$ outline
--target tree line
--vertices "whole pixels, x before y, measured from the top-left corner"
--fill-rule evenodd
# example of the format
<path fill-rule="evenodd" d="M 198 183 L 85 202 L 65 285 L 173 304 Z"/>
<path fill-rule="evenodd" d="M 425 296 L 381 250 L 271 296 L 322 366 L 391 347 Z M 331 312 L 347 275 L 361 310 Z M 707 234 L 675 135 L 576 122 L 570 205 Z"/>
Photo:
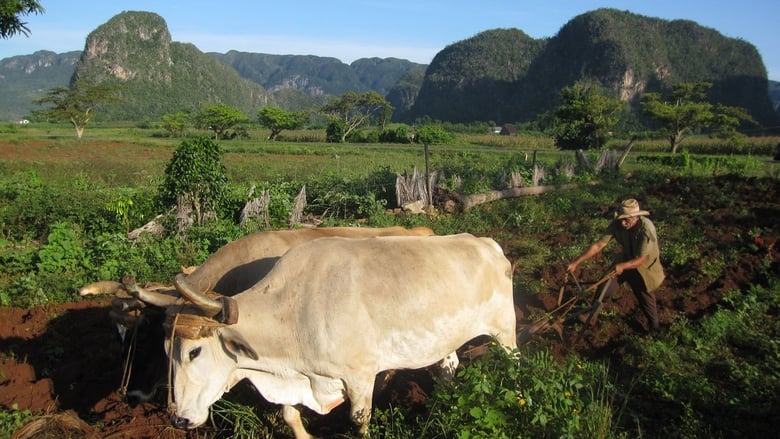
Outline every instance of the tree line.
<path fill-rule="evenodd" d="M 707 82 L 675 84 L 669 94 L 647 93 L 641 99 L 642 113 L 651 120 L 656 130 L 668 139 L 671 153 L 677 153 L 681 144 L 687 137 L 705 130 L 736 142 L 745 136 L 737 130 L 743 124 L 756 124 L 744 108 L 709 103 L 706 92 L 713 86 Z M 598 149 L 604 146 L 618 123 L 625 103 L 611 97 L 597 86 L 586 82 L 579 82 L 560 91 L 558 108 L 542 116 L 549 126 L 548 132 L 554 137 L 556 146 L 562 149 Z M 360 127 L 375 122 L 382 137 L 379 141 L 398 142 L 410 142 L 411 138 L 406 131 L 387 131 L 393 109 L 392 105 L 377 92 L 369 91 L 361 94 L 350 91 L 324 105 L 317 112 L 327 119 L 326 141 L 341 144 Z M 99 105 L 122 103 L 118 93 L 121 87 L 114 84 L 76 81 L 72 87 L 55 87 L 35 103 L 49 106 L 34 112 L 44 120 L 67 122 L 72 125 L 79 140 Z M 162 117 L 161 126 L 172 136 L 181 137 L 192 119 L 196 127 L 211 130 L 216 140 L 245 135 L 239 124 L 250 122 L 250 118 L 242 111 L 225 104 L 204 103 L 193 119 L 186 112 L 169 113 Z M 310 113 L 303 111 L 288 111 L 275 106 L 266 106 L 258 109 L 255 117 L 259 124 L 270 131 L 269 140 L 276 140 L 284 130 L 294 130 L 302 127 L 310 120 Z M 445 140 L 441 135 L 423 141 L 435 143 Z"/>

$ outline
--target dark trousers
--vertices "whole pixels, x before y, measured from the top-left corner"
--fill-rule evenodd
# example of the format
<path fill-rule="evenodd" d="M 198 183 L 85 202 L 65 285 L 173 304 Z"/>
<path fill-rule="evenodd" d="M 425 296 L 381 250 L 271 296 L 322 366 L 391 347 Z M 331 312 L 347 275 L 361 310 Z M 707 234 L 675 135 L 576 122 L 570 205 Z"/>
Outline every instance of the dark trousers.
<path fill-rule="evenodd" d="M 637 270 L 633 269 L 625 271 L 620 275 L 607 281 L 602 285 L 598 297 L 602 297 L 602 302 L 610 295 L 615 294 L 620 292 L 620 285 L 626 283 L 629 285 L 637 300 L 641 309 L 646 317 L 651 330 L 658 329 L 658 322 L 656 298 L 655 293 L 648 291 L 644 282 Z"/>

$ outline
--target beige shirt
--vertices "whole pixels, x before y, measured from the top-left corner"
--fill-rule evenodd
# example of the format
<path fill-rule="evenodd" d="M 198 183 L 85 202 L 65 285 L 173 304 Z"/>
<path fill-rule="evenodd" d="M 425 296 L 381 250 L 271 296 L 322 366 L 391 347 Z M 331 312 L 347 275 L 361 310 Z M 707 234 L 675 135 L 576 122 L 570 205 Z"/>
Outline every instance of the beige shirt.
<path fill-rule="evenodd" d="M 627 261 L 643 255 L 647 255 L 647 263 L 637 268 L 644 282 L 648 292 L 658 288 L 666 277 L 660 259 L 660 253 L 656 229 L 653 223 L 643 215 L 635 226 L 627 230 L 622 227 L 619 220 L 613 220 L 599 240 L 604 243 L 608 243 L 613 237 L 620 245 L 622 249 L 621 255 L 615 262 Z"/>

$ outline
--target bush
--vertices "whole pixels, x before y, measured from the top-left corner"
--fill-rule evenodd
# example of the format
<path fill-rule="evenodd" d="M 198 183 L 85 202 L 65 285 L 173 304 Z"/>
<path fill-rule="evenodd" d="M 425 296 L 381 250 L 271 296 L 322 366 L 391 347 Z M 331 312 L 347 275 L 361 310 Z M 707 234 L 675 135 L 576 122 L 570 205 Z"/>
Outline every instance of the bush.
<path fill-rule="evenodd" d="M 391 129 L 387 129 L 383 131 L 379 136 L 379 142 L 384 143 L 397 143 L 406 144 L 410 143 L 410 138 L 408 132 L 408 128 L 406 125 L 402 125 Z"/>
<path fill-rule="evenodd" d="M 227 194 L 227 181 L 226 170 L 221 158 L 222 153 L 218 144 L 206 137 L 198 137 L 184 140 L 175 151 L 173 157 L 166 167 L 164 180 L 159 189 L 160 204 L 165 208 L 177 204 L 180 197 L 190 196 L 196 223 L 203 224 L 208 216 L 208 212 L 219 212 Z"/>
<path fill-rule="evenodd" d="M 326 142 L 331 143 L 341 143 L 342 137 L 346 131 L 346 125 L 343 121 L 337 120 L 339 121 L 333 121 L 329 123 L 326 129 Z"/>
<path fill-rule="evenodd" d="M 492 345 L 489 352 L 458 371 L 455 383 L 438 382 L 431 403 L 431 418 L 440 424 L 441 430 L 453 432 L 453 437 L 465 439 L 472 438 L 560 438 L 593 437 L 585 434 L 585 430 L 606 432 L 606 437 L 615 437 L 611 427 L 612 414 L 610 390 L 604 386 L 605 370 L 600 364 L 583 362 L 575 356 L 568 357 L 564 364 L 558 364 L 547 349 L 534 352 L 507 353 L 503 348 Z"/>
<path fill-rule="evenodd" d="M 433 124 L 426 125 L 423 125 L 416 129 L 416 133 L 414 139 L 415 143 L 434 145 L 439 144 L 446 144 L 454 141 L 454 135 L 445 131 L 441 125 Z"/>

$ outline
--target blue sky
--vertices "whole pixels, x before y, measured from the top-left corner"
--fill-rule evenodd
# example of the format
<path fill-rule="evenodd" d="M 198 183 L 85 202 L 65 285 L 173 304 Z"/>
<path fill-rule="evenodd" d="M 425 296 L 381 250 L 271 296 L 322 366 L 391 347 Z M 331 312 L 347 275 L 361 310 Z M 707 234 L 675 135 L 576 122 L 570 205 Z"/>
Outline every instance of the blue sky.
<path fill-rule="evenodd" d="M 235 0 L 225 3 L 195 0 L 59 0 L 53 1 L 39 0 L 46 11 L 43 15 L 23 17 L 31 31 L 30 37 L 19 35 L 0 41 L 0 58 L 30 54 L 38 50 L 51 50 L 59 53 L 83 49 L 86 37 L 94 29 L 122 11 L 129 10 L 155 12 L 165 19 L 174 41 L 191 43 L 204 52 L 225 52 L 232 50 L 261 53 L 330 56 L 347 63 L 366 57 L 395 57 L 427 64 L 444 47 L 486 30 L 500 28 L 518 28 L 534 38 L 551 37 L 568 21 L 579 14 L 603 7 L 609 7 L 663 19 L 687 19 L 717 30 L 726 36 L 743 39 L 757 47 L 771 79 L 780 81 L 780 34 L 777 23 L 780 16 L 780 0 L 627 0 L 619 1 L 561 0 L 315 0 Z"/>

